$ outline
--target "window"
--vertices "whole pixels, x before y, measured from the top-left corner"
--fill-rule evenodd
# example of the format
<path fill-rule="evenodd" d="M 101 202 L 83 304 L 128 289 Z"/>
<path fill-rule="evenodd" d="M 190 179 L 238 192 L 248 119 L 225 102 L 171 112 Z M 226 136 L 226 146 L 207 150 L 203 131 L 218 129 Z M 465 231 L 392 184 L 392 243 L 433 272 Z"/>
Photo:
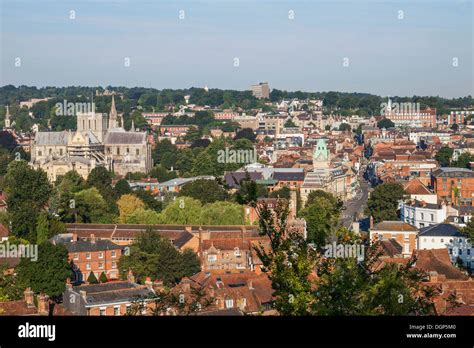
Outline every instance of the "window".
<path fill-rule="evenodd" d="M 467 255 L 471 255 L 471 249 L 467 249 L 467 251 L 466 249 Z"/>
<path fill-rule="evenodd" d="M 101 262 L 99 264 L 99 269 L 103 269 L 104 268 L 104 264 L 105 263 Z"/>
<path fill-rule="evenodd" d="M 79 255 L 80 254 L 76 253 L 75 252 L 73 260 L 74 259 L 75 260 L 79 260 Z"/>
<path fill-rule="evenodd" d="M 424 213 L 420 213 L 421 219 L 422 220 L 424 220 Z"/>
<path fill-rule="evenodd" d="M 111 257 L 115 258 L 116 256 L 116 252 L 114 251 L 111 252 Z"/>
<path fill-rule="evenodd" d="M 423 242 L 426 242 L 428 240 L 425 238 L 423 238 Z"/>
<path fill-rule="evenodd" d="M 60 149 L 60 154 L 62 157 L 63 153 L 63 149 Z"/>
<path fill-rule="evenodd" d="M 211 263 L 215 262 L 217 260 L 217 256 L 215 255 L 208 255 L 208 262 Z"/>
<path fill-rule="evenodd" d="M 105 316 L 106 314 L 106 307 L 101 307 L 99 313 L 100 316 Z"/>
<path fill-rule="evenodd" d="M 129 314 L 131 313 L 131 304 L 127 304 L 126 307 L 126 313 Z"/>
<path fill-rule="evenodd" d="M 114 260 L 114 262 L 112 262 L 112 268 L 115 268 L 113 269 L 117 268 L 117 264 Z"/>
<path fill-rule="evenodd" d="M 117 148 L 117 155 L 120 155 L 120 148 Z"/>
<path fill-rule="evenodd" d="M 431 221 L 434 221 L 434 214 L 431 214 Z"/>
<path fill-rule="evenodd" d="M 458 241 L 460 242 L 458 243 L 462 243 L 462 239 L 460 237 Z"/>
<path fill-rule="evenodd" d="M 233 308 L 234 305 L 233 300 L 234 299 L 229 299 L 225 300 L 226 309 L 227 308 Z"/>
<path fill-rule="evenodd" d="M 452 255 L 452 250 L 453 249 L 449 248 L 449 254 Z"/>
<path fill-rule="evenodd" d="M 462 249 L 459 249 L 459 255 L 462 255 Z"/>
<path fill-rule="evenodd" d="M 444 241 L 444 239 L 442 237 L 440 241 L 441 241 L 442 244 Z"/>
<path fill-rule="evenodd" d="M 140 154 L 140 150 L 138 149 L 136 149 L 136 155 L 138 156 Z"/>
<path fill-rule="evenodd" d="M 425 227 L 425 224 L 423 223 L 418 224 L 420 225 L 420 229 L 421 228 Z"/>
<path fill-rule="evenodd" d="M 38 156 L 42 156 L 42 151 L 38 151 Z"/>
<path fill-rule="evenodd" d="M 86 265 L 86 269 L 89 270 L 91 269 L 91 267 L 90 263 L 87 263 Z"/>
<path fill-rule="evenodd" d="M 86 259 L 91 259 L 91 254 L 90 253 L 86 253 Z"/>
<path fill-rule="evenodd" d="M 99 252 L 99 256 L 98 256 L 101 260 L 103 257 L 103 252 Z"/>
<path fill-rule="evenodd" d="M 120 314 L 120 306 L 115 306 L 114 309 L 114 316 L 119 316 Z"/>

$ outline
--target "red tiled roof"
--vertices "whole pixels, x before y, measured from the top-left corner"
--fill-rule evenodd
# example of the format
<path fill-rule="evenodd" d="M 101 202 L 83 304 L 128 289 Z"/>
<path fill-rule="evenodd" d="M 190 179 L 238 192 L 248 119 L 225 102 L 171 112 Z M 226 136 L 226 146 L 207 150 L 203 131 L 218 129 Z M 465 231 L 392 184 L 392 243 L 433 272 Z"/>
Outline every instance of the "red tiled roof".
<path fill-rule="evenodd" d="M 414 178 L 404 185 L 405 192 L 409 194 L 428 195 L 432 194 L 429 190 L 418 178 Z"/>

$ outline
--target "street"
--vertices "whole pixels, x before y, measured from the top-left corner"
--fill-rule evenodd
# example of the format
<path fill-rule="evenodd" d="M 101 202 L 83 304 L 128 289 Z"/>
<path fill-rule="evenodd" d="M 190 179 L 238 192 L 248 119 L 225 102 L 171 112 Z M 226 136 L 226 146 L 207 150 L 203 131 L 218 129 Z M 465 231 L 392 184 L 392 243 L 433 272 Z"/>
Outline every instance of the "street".
<path fill-rule="evenodd" d="M 349 228 L 354 220 L 354 216 L 361 218 L 360 214 L 362 214 L 366 205 L 368 198 L 368 183 L 363 179 L 362 175 L 359 176 L 360 184 L 360 192 L 358 192 L 355 198 L 351 200 L 344 203 L 345 210 L 342 210 L 341 219 L 343 226 Z"/>

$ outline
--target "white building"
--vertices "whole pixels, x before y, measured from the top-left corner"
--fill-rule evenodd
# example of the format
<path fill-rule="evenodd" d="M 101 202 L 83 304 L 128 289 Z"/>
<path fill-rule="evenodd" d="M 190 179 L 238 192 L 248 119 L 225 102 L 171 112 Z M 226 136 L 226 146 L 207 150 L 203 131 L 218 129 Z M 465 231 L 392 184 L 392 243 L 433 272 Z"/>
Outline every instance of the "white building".
<path fill-rule="evenodd" d="M 417 228 L 421 228 L 432 225 L 441 223 L 445 221 L 447 217 L 447 208 L 445 204 L 438 204 L 428 203 L 424 201 L 413 200 L 408 202 L 403 202 L 400 206 L 401 220 L 412 225 L 416 226 Z"/>
<path fill-rule="evenodd" d="M 457 264 L 460 259 L 463 266 L 470 269 L 474 269 L 474 250 L 471 244 L 467 240 L 468 238 L 460 232 L 459 228 L 453 225 L 445 223 L 441 223 L 420 229 L 417 240 L 417 249 L 441 249 L 448 248 L 448 252 L 452 262 Z"/>

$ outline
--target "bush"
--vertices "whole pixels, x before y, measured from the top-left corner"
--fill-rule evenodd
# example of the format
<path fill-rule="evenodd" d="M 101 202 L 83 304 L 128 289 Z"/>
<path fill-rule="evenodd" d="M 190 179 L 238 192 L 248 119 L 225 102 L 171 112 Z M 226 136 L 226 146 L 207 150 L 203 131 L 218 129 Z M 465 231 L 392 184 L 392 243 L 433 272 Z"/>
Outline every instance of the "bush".
<path fill-rule="evenodd" d="M 94 273 L 92 272 L 90 272 L 89 277 L 88 275 L 87 282 L 90 284 L 97 284 L 98 282 L 98 281 Z"/>

